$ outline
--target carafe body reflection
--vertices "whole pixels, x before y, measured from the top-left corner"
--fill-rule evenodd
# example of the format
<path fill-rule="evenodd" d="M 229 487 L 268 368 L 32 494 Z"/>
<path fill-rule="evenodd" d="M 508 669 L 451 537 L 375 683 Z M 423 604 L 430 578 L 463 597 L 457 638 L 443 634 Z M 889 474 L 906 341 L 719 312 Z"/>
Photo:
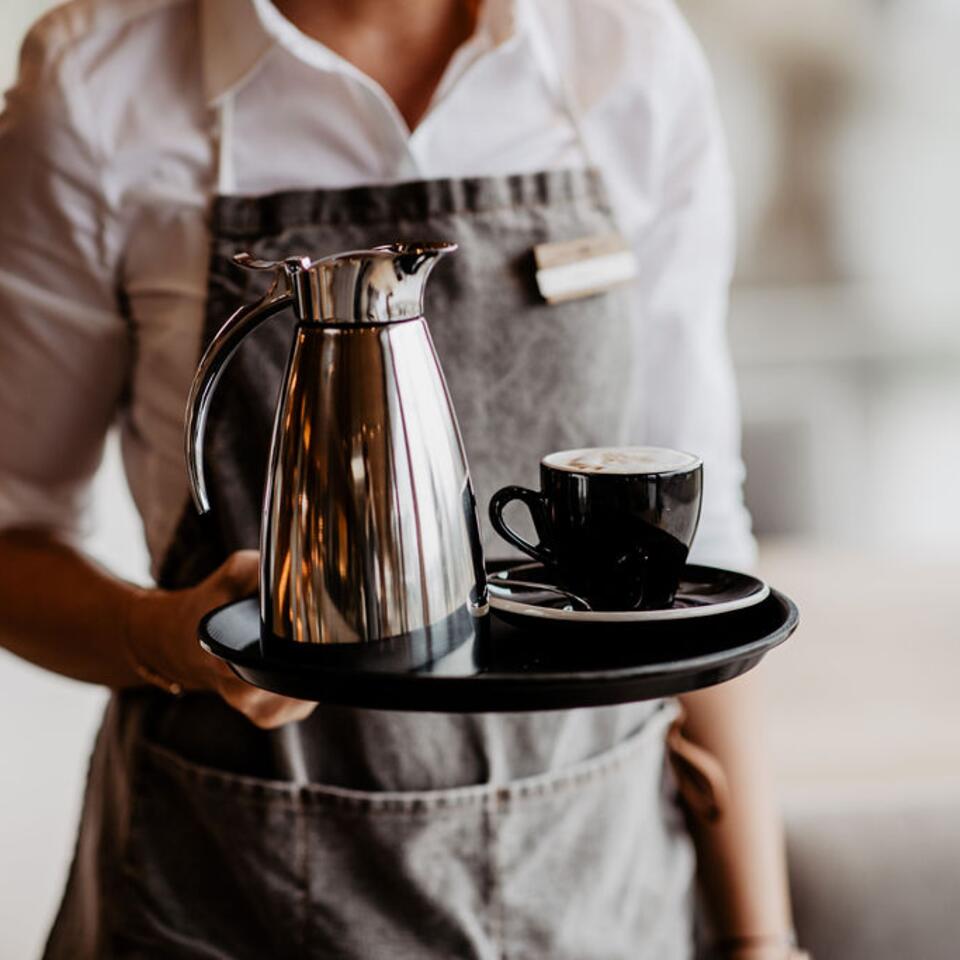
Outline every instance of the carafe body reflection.
<path fill-rule="evenodd" d="M 201 360 L 188 403 L 186 441 L 191 487 L 199 511 L 210 510 L 204 481 L 203 438 L 209 403 L 222 370 L 247 333 L 279 312 L 292 307 L 298 321 L 276 413 L 262 515 L 260 601 L 263 642 L 292 652 L 325 646 L 426 636 L 428 657 L 431 631 L 446 644 L 487 609 L 484 569 L 473 489 L 456 418 L 423 312 L 424 284 L 439 257 L 456 248 L 450 244 L 396 244 L 319 259 L 291 258 L 274 264 L 239 255 L 236 262 L 250 269 L 275 271 L 275 282 L 261 302 L 239 309 L 217 334 Z"/>

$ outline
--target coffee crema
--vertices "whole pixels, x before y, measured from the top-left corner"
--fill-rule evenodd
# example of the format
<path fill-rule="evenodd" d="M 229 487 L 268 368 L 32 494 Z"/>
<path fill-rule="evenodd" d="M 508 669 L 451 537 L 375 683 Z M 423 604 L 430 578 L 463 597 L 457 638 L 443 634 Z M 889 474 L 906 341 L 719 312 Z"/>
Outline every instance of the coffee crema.
<path fill-rule="evenodd" d="M 700 463 L 700 459 L 693 455 L 665 448 L 639 446 L 635 447 L 611 447 L 589 448 L 556 452 L 545 457 L 542 462 L 546 466 L 560 470 L 577 473 L 623 475 L 662 474 L 691 469 Z"/>

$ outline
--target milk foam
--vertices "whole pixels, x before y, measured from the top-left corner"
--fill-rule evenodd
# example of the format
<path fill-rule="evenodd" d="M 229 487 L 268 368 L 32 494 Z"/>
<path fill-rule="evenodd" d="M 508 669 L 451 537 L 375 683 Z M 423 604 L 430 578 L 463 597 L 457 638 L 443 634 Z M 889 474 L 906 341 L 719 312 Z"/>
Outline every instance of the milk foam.
<path fill-rule="evenodd" d="M 617 448 L 589 448 L 552 453 L 543 459 L 543 463 L 552 468 L 579 473 L 619 475 L 667 473 L 696 467 L 700 462 L 699 458 L 687 453 L 658 447 L 621 447 Z"/>

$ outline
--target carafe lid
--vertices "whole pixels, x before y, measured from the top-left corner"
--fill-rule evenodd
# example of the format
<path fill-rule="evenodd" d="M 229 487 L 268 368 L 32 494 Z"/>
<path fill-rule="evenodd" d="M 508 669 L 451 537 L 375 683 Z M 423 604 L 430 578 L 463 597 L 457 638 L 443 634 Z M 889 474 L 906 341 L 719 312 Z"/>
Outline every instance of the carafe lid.
<path fill-rule="evenodd" d="M 440 257 L 457 249 L 457 244 L 446 242 L 424 243 L 395 242 L 365 250 L 356 250 L 314 260 L 305 256 L 288 258 L 282 261 L 260 261 L 243 252 L 234 258 L 237 263 L 250 269 L 284 270 L 296 309 L 300 321 L 328 324 L 380 324 L 412 319 L 423 315 L 423 300 L 426 281 L 433 267 Z"/>

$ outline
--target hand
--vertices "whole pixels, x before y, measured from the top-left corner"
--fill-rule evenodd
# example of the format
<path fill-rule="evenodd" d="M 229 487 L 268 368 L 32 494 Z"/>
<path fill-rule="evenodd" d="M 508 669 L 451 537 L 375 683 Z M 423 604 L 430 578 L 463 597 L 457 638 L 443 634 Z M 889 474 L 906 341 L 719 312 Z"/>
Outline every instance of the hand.
<path fill-rule="evenodd" d="M 259 689 L 237 678 L 226 664 L 204 651 L 197 641 L 197 626 L 201 618 L 214 608 L 256 592 L 258 581 L 258 555 L 255 550 L 236 551 L 210 576 L 195 587 L 177 591 L 139 590 L 132 597 L 126 620 L 126 647 L 142 675 L 151 672 L 187 690 L 205 690 L 215 692 L 260 728 L 271 729 L 306 718 L 315 708 L 315 703 L 288 698 Z"/>
<path fill-rule="evenodd" d="M 717 952 L 718 960 L 812 960 L 808 954 L 789 945 L 789 939 L 771 938 L 761 937 L 759 938 L 743 938 L 743 945 L 733 945 L 731 941 L 727 941 L 727 946 L 721 946 Z"/>
<path fill-rule="evenodd" d="M 722 954 L 723 960 L 811 960 L 808 953 L 790 948 L 787 953 L 782 950 L 766 949 L 760 950 L 750 948 L 749 949 Z"/>

